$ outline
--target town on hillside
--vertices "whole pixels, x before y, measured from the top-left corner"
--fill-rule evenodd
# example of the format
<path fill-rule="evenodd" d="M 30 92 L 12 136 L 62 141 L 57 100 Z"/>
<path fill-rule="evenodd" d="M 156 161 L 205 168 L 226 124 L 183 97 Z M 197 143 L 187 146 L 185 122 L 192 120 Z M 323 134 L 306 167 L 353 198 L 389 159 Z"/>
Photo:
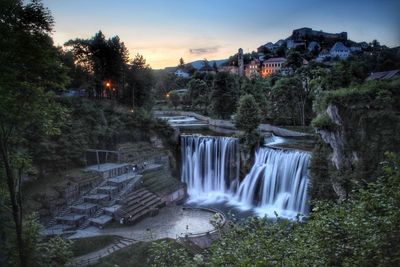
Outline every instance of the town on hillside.
<path fill-rule="evenodd" d="M 207 73 L 226 72 L 242 76 L 250 77 L 254 75 L 258 75 L 265 78 L 275 73 L 279 72 L 284 75 L 291 73 L 291 68 L 287 66 L 288 55 L 293 52 L 297 52 L 301 57 L 297 58 L 295 64 L 307 65 L 310 61 L 314 61 L 328 65 L 339 60 L 345 60 L 351 57 L 358 57 L 364 55 L 373 55 L 389 47 L 380 44 L 375 40 L 369 43 L 365 42 L 356 42 L 349 40 L 347 32 L 335 33 L 329 33 L 322 31 L 318 31 L 306 27 L 295 29 L 289 37 L 285 39 L 281 39 L 274 43 L 270 42 L 258 47 L 256 51 L 245 55 L 240 47 L 237 54 L 226 60 L 212 61 L 212 64 L 206 60 L 202 61 L 201 67 L 193 68 L 190 64 L 182 65 L 172 68 L 165 69 L 174 73 L 177 77 L 188 78 L 195 70 L 200 72 Z"/>

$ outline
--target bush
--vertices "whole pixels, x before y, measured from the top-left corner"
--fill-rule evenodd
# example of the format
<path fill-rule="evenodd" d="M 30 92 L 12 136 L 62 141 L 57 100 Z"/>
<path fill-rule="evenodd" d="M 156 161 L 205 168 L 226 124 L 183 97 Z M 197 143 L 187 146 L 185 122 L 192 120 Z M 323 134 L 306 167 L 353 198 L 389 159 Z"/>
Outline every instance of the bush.
<path fill-rule="evenodd" d="M 326 113 L 321 113 L 323 114 L 319 114 L 312 122 L 312 126 L 317 129 L 330 131 L 334 131 L 336 128 L 336 126 L 331 120 Z"/>

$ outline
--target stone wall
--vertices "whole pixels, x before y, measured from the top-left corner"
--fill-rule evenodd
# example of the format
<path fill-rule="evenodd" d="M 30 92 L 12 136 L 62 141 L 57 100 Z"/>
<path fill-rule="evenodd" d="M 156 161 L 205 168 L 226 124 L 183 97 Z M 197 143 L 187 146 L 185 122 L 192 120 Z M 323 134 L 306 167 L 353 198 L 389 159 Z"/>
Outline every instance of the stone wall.
<path fill-rule="evenodd" d="M 233 134 L 240 133 L 240 131 L 236 129 L 233 122 L 229 120 L 224 120 L 212 119 L 208 117 L 198 114 L 194 112 L 186 111 L 155 111 L 152 113 L 156 116 L 191 116 L 208 124 L 210 129 L 216 132 L 226 134 Z M 260 124 L 258 128 L 259 131 L 264 134 L 267 133 L 273 133 L 280 136 L 287 137 L 297 137 L 308 136 L 308 134 L 303 133 L 289 130 L 268 124 Z"/>
<path fill-rule="evenodd" d="M 169 194 L 162 197 L 162 201 L 165 201 L 166 205 L 169 205 L 181 202 L 182 201 L 185 199 L 187 194 L 186 187 L 183 187 Z"/>

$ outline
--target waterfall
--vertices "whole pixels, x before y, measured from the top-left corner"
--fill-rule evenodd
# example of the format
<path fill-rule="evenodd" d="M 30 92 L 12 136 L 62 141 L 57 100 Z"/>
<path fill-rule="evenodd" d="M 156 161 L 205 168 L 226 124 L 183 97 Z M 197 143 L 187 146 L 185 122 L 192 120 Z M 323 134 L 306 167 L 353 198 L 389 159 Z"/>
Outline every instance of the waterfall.
<path fill-rule="evenodd" d="M 299 214 L 304 216 L 308 214 L 307 194 L 308 182 L 308 168 L 310 153 L 292 150 L 284 150 L 262 147 L 256 152 L 254 165 L 243 181 L 239 183 L 239 147 L 238 140 L 234 138 L 224 137 L 195 136 L 181 136 L 182 162 L 182 171 L 181 180 L 187 184 L 189 197 L 189 201 L 211 203 L 224 201 L 243 210 L 252 210 L 260 216 L 275 217 L 275 212 L 281 217 L 294 218 Z"/>
<path fill-rule="evenodd" d="M 221 197 L 232 193 L 232 190 L 239 177 L 239 144 L 237 139 L 226 137 L 213 137 L 193 135 L 181 136 L 182 167 L 181 180 L 187 184 L 190 199 L 195 200 L 203 199 L 210 202 L 215 201 Z"/>
<path fill-rule="evenodd" d="M 294 218 L 297 214 L 308 215 L 307 195 L 308 181 L 308 166 L 310 157 L 310 153 L 291 150 L 282 150 L 265 147 L 259 149 L 256 154 L 255 162 L 251 170 L 242 181 L 234 197 L 235 201 L 242 204 L 245 207 L 254 207 L 258 214 L 265 214 L 269 217 L 275 216 L 275 211 L 280 217 Z"/>

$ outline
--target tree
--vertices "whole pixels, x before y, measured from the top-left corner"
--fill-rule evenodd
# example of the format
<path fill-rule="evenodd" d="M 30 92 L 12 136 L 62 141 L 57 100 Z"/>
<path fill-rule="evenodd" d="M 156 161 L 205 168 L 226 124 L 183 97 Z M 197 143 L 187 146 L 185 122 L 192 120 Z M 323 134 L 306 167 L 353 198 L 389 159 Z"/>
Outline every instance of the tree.
<path fill-rule="evenodd" d="M 271 104 L 267 106 L 270 108 L 270 114 L 276 121 L 280 121 L 286 124 L 290 120 L 294 126 L 299 121 L 299 117 L 301 105 L 300 96 L 303 92 L 301 80 L 296 77 L 288 77 L 279 79 L 273 87 L 270 94 L 269 99 L 271 102 Z"/>
<path fill-rule="evenodd" d="M 212 105 L 215 115 L 223 119 L 228 118 L 236 109 L 236 104 L 238 101 L 239 95 L 239 91 L 235 80 L 233 76 L 225 72 L 220 72 L 216 74 L 215 79 L 213 84 L 212 97 Z M 231 103 L 228 106 L 227 103 Z"/>
<path fill-rule="evenodd" d="M 127 64 L 129 56 L 128 50 L 118 36 L 107 39 L 101 31 L 99 31 L 90 39 L 80 39 L 70 40 L 65 43 L 65 47 L 70 48 L 75 60 L 79 66 L 92 75 L 97 97 L 103 96 L 103 91 L 106 90 L 107 97 L 111 98 L 111 96 L 118 98 L 125 85 L 125 73 L 127 68 Z M 107 80 L 111 87 L 105 86 Z"/>
<path fill-rule="evenodd" d="M 303 65 L 303 59 L 300 53 L 296 51 L 292 51 L 294 52 L 289 53 L 287 57 L 287 59 L 285 63 L 285 67 L 288 67 L 294 70 L 294 71 L 299 68 Z"/>
<path fill-rule="evenodd" d="M 183 68 L 185 64 L 185 63 L 182 57 L 181 57 L 179 61 L 179 63 L 178 67 Z"/>
<path fill-rule="evenodd" d="M 163 267 L 176 266 L 193 266 L 188 263 L 190 258 L 188 252 L 182 247 L 178 248 L 170 241 L 163 241 L 165 240 L 157 242 L 153 242 L 149 250 L 150 254 L 149 262 L 151 266 L 159 266 Z"/>
<path fill-rule="evenodd" d="M 245 131 L 245 133 L 250 133 L 255 130 L 256 130 L 261 121 L 260 112 L 258 105 L 256 101 L 252 95 L 245 95 L 240 98 L 239 105 L 235 117 L 235 126 L 239 129 Z"/>
<path fill-rule="evenodd" d="M 154 83 L 154 79 L 151 68 L 146 62 L 145 58 L 138 53 L 132 61 L 131 65 L 128 70 L 127 77 L 126 76 L 127 85 L 125 93 L 125 98 L 127 102 L 136 107 L 141 107 L 147 109 L 151 109 L 153 103 L 152 100 L 152 96 Z"/>
<path fill-rule="evenodd" d="M 31 166 L 29 144 L 32 133 L 46 135 L 57 134 L 65 116 L 65 111 L 54 102 L 53 95 L 47 90 L 62 88 L 67 83 L 66 72 L 58 58 L 57 50 L 53 45 L 52 40 L 49 35 L 52 29 L 53 21 L 49 11 L 38 1 L 34 1 L 24 4 L 19 1 L 6 0 L 1 2 L 0 15 L 0 35 L 8 38 L 0 38 L 0 51 L 8 51 L 0 53 L 0 70 L 1 74 L 0 79 L 0 153 L 1 167 L 4 172 L 9 193 L 10 203 L 15 228 L 16 244 L 20 266 L 28 266 L 23 235 L 23 229 L 21 180 L 23 173 Z"/>
<path fill-rule="evenodd" d="M 191 100 L 192 108 L 194 108 L 198 106 L 203 110 L 203 114 L 207 112 L 207 108 L 209 104 L 209 88 L 206 83 L 202 80 L 198 79 L 193 79 L 188 83 L 189 95 L 189 96 Z"/>
<path fill-rule="evenodd" d="M 172 91 L 167 95 L 169 95 L 169 99 L 171 103 L 174 107 L 175 109 L 180 105 L 181 101 L 180 97 L 177 91 Z"/>

